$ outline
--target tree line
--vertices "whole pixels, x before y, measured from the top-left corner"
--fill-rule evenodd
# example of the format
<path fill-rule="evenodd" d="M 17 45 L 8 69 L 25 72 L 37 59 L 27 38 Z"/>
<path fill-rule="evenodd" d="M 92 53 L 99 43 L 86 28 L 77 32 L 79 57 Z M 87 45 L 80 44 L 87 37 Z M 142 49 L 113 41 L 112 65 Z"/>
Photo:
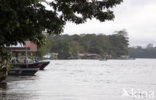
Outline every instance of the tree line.
<path fill-rule="evenodd" d="M 47 37 L 47 44 L 41 47 L 38 52 L 40 52 L 37 54 L 44 54 L 48 52 L 53 52 L 58 53 L 58 58 L 62 59 L 66 59 L 72 57 L 77 57 L 79 53 L 92 53 L 100 55 L 102 57 L 111 56 L 115 58 L 115 57 L 119 57 L 122 55 L 128 55 L 128 42 L 127 32 L 124 30 L 120 30 L 122 31 L 116 31 L 116 33 L 111 35 L 106 35 L 102 34 L 96 35 L 97 34 L 92 34 L 68 35 L 51 35 Z"/>
<path fill-rule="evenodd" d="M 135 47 L 131 47 L 129 48 L 129 52 L 132 57 L 139 58 L 156 58 L 156 47 L 153 46 L 153 44 L 149 44 L 144 48 L 140 46 Z"/>

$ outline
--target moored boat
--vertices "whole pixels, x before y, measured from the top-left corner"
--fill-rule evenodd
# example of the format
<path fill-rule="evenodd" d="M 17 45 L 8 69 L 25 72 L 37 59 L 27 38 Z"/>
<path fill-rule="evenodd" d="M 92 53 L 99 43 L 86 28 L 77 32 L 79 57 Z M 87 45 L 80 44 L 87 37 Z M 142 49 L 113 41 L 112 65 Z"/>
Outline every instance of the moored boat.
<path fill-rule="evenodd" d="M 107 61 L 107 58 L 100 58 L 99 61 Z"/>
<path fill-rule="evenodd" d="M 11 68 L 8 70 L 8 74 L 11 75 L 16 75 L 27 76 L 31 76 L 35 75 L 35 73 L 40 69 L 38 68 Z"/>
<path fill-rule="evenodd" d="M 51 62 L 47 61 L 41 61 L 33 63 L 24 64 L 26 63 L 13 64 L 11 64 L 15 67 L 22 68 L 39 68 L 40 70 L 44 70 L 44 68 Z"/>
<path fill-rule="evenodd" d="M 40 68 L 40 65 L 37 63 L 27 63 L 29 64 L 22 63 L 18 63 L 16 64 L 12 64 L 13 67 L 24 68 Z"/>
<path fill-rule="evenodd" d="M 40 61 L 36 63 L 38 63 L 38 67 L 39 65 L 40 67 L 39 66 L 40 70 L 44 70 L 44 68 L 51 62 L 47 61 Z"/>

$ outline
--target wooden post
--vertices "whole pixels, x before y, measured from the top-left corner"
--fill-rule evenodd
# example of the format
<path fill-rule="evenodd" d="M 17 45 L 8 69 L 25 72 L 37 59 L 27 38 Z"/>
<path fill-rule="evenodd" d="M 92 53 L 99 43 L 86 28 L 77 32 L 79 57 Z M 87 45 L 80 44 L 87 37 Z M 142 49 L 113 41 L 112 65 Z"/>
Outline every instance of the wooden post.
<path fill-rule="evenodd" d="M 28 67 L 28 63 L 27 56 L 27 48 L 26 46 L 25 55 L 26 63 L 26 67 Z"/>

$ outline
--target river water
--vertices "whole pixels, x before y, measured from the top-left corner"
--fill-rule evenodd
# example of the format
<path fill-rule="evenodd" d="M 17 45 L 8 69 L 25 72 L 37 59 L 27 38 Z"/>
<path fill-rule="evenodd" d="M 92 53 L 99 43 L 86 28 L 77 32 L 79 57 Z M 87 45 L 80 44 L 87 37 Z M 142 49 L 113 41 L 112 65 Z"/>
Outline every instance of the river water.
<path fill-rule="evenodd" d="M 93 60 L 52 60 L 50 64 L 46 68 L 44 71 L 37 72 L 35 76 L 29 76 L 21 77 L 23 76 L 17 77 L 9 76 L 8 79 L 7 85 L 0 88 L 0 100 L 156 100 L 156 59 L 137 59 L 135 60 L 109 60 L 105 61 Z"/>

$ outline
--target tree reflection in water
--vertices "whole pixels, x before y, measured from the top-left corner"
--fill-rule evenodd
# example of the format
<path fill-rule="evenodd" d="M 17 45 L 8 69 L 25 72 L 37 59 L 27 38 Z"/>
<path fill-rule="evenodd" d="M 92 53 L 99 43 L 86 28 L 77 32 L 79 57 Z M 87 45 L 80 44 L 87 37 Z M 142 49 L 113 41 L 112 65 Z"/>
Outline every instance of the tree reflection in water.
<path fill-rule="evenodd" d="M 5 82 L 1 83 L 0 84 L 0 100 L 6 100 L 6 99 L 7 95 L 6 97 L 7 93 L 6 94 L 7 87 L 7 83 Z"/>

